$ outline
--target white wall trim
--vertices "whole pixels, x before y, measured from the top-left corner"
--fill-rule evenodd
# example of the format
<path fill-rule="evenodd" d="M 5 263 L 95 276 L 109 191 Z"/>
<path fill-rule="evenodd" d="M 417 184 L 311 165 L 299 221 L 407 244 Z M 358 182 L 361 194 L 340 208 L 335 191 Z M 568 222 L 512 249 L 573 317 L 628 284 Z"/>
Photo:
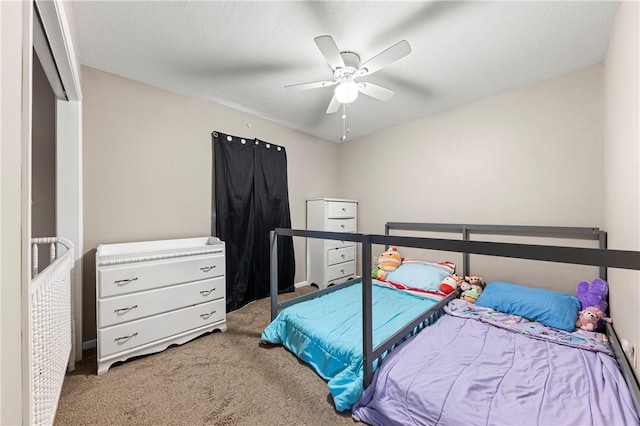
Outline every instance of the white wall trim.
<path fill-rule="evenodd" d="M 32 345 L 30 329 L 31 319 L 30 287 L 31 277 L 30 273 L 31 257 L 30 242 L 32 234 L 31 230 L 32 218 L 32 168 L 33 88 L 33 8 L 31 2 L 25 2 L 23 7 L 22 52 L 22 79 L 21 90 L 22 94 L 21 123 L 21 245 L 21 281 L 22 297 L 21 301 L 22 361 L 21 369 L 22 379 L 22 414 L 23 422 L 30 423 L 34 420 L 31 418 L 33 399 L 31 392 L 33 378 L 31 374 L 32 360 Z"/>
<path fill-rule="evenodd" d="M 66 99 L 63 86 L 60 80 L 57 68 L 52 56 L 48 42 L 42 26 L 36 13 L 33 13 L 33 46 L 39 59 L 50 86 L 57 100 L 58 99 Z"/>
<path fill-rule="evenodd" d="M 68 101 L 80 101 L 82 98 L 79 74 L 79 68 L 77 63 L 70 30 L 63 4 L 61 0 L 35 0 L 35 4 L 39 13 L 47 40 L 51 49 L 66 96 Z"/>
<path fill-rule="evenodd" d="M 57 100 L 56 105 L 56 221 L 56 228 L 58 236 L 64 237 L 72 242 L 74 246 L 73 293 L 72 297 L 74 332 L 73 353 L 70 364 L 71 369 L 75 360 L 82 360 L 82 325 L 83 279 L 82 281 L 83 229 L 82 134 L 82 102 Z"/>

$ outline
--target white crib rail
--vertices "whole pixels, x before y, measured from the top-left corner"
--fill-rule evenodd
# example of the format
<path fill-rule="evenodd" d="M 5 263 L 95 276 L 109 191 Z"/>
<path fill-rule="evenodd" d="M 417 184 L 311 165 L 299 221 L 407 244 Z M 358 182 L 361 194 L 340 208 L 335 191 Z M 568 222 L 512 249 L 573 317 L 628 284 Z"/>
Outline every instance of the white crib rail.
<path fill-rule="evenodd" d="M 72 319 L 72 272 L 74 263 L 73 246 L 69 241 L 59 238 L 35 238 L 31 241 L 35 247 L 33 257 L 34 267 L 30 290 L 31 347 L 30 410 L 30 424 L 39 425 L 49 425 L 53 424 L 63 382 L 72 351 L 73 326 Z M 38 270 L 37 244 L 51 244 L 53 251 L 51 263 L 40 274 Z M 56 259 L 55 248 L 58 242 L 68 249 Z"/>

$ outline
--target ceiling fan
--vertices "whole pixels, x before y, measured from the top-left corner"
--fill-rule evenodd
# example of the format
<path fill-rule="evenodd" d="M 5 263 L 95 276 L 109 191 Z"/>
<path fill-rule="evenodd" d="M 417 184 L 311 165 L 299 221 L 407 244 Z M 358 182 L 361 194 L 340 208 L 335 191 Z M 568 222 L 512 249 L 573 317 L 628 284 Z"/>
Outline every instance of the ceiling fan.
<path fill-rule="evenodd" d="M 294 84 L 284 87 L 297 90 L 305 90 L 326 87 L 336 85 L 335 91 L 326 112 L 328 114 L 334 113 L 339 110 L 341 104 L 347 104 L 356 100 L 359 92 L 382 101 L 386 101 L 394 95 L 393 91 L 376 84 L 360 81 L 358 79 L 372 74 L 408 55 L 412 51 L 409 43 L 405 40 L 398 42 L 367 61 L 361 65 L 359 55 L 350 51 L 340 51 L 330 35 L 321 35 L 313 39 L 333 71 L 333 80 Z"/>

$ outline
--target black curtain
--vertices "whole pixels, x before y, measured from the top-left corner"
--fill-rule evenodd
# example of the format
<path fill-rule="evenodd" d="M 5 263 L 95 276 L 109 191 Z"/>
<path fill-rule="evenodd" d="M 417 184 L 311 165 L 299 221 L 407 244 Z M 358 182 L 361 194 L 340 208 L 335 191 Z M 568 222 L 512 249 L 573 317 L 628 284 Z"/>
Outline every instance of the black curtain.
<path fill-rule="evenodd" d="M 290 228 L 291 224 L 288 194 L 287 167 L 286 151 L 284 147 L 255 139 L 246 139 L 213 131 L 215 194 L 214 198 L 215 229 L 211 232 L 225 242 L 226 250 L 227 311 L 233 311 L 252 301 L 269 296 L 270 286 L 270 245 L 269 232 L 277 227 Z M 295 264 L 292 237 L 278 237 L 278 285 L 279 293 L 292 292 L 294 288 Z"/>

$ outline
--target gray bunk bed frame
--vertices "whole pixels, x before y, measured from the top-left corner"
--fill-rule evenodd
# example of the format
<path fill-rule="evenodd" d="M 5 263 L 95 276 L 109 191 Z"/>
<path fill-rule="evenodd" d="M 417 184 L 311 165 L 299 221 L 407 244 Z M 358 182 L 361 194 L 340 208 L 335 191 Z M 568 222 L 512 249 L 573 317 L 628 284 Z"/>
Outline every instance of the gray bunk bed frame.
<path fill-rule="evenodd" d="M 640 252 L 607 249 L 606 232 L 598 228 L 584 227 L 521 226 L 501 225 L 477 225 L 434 223 L 388 222 L 385 226 L 385 235 L 331 232 L 277 228 L 270 234 L 271 248 L 270 296 L 271 300 L 271 320 L 275 319 L 279 311 L 289 306 L 328 294 L 362 281 L 363 343 L 364 369 L 363 386 L 368 387 L 373 378 L 374 362 L 403 342 L 407 337 L 436 321 L 443 313 L 442 307 L 459 295 L 459 289 L 450 294 L 441 301 L 425 311 L 393 335 L 373 348 L 372 319 L 372 276 L 364 271 L 361 277 L 283 302 L 278 302 L 278 274 L 277 245 L 279 236 L 313 238 L 355 242 L 361 244 L 361 265 L 372 265 L 372 245 L 406 247 L 463 253 L 463 274 L 468 275 L 469 254 L 474 254 L 594 266 L 600 267 L 600 278 L 607 280 L 607 267 L 640 271 Z M 598 248 L 585 248 L 478 241 L 470 240 L 471 233 L 498 234 L 521 236 L 547 236 L 559 238 L 589 239 L 598 241 Z M 640 414 L 640 386 L 631 366 L 624 353 L 619 339 L 612 325 L 608 323 L 606 331 L 612 345 L 617 362 L 634 398 L 636 409 Z M 410 231 L 452 232 L 461 234 L 461 240 L 390 235 L 393 230 Z"/>

